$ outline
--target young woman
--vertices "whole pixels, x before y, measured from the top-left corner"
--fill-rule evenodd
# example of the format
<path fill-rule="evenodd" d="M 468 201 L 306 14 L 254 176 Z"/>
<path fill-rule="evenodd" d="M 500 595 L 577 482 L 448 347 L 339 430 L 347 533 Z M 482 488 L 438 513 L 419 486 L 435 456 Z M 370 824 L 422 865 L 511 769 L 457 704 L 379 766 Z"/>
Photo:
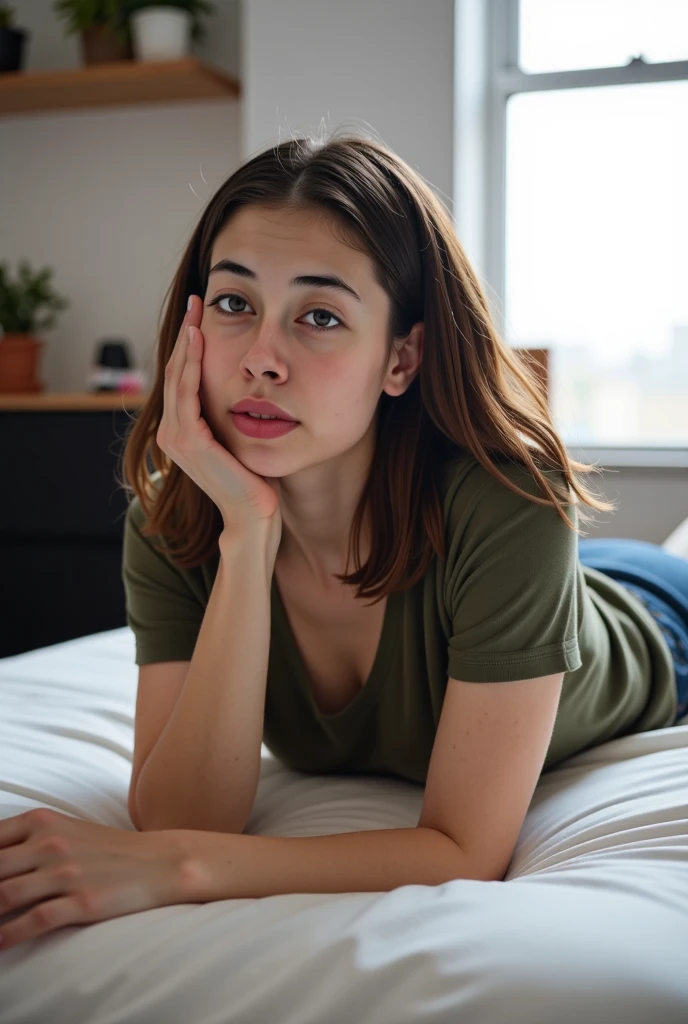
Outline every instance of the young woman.
<path fill-rule="evenodd" d="M 597 471 L 568 457 L 534 370 L 496 334 L 482 289 L 443 206 L 417 173 L 380 143 L 335 134 L 326 143 L 294 138 L 252 158 L 224 183 L 205 209 L 179 266 L 162 326 L 153 388 L 126 441 L 123 484 L 132 497 L 126 515 L 122 571 L 139 675 L 129 809 L 138 831 L 108 828 L 42 807 L 0 822 L 0 887 L 5 910 L 31 909 L 3 927 L 4 949 L 63 925 L 88 923 L 157 906 L 290 892 L 359 892 L 458 879 L 502 880 L 507 870 L 540 773 L 581 750 L 626 734 L 671 726 L 687 701 L 688 561 L 638 541 L 579 540 L 580 502 L 606 512 L 615 507 L 586 490 L 581 474 Z M 422 812 L 417 826 L 299 838 L 243 834 L 256 795 L 262 740 L 286 765 L 304 772 L 384 773 L 424 785 Z M 277 414 L 278 420 L 251 419 L 247 409 Z"/>
<path fill-rule="evenodd" d="M 123 575 L 140 676 L 130 812 L 142 828 L 195 827 L 242 831 L 252 808 L 259 774 L 261 741 L 288 766 L 305 772 L 384 773 L 428 785 L 427 814 L 441 820 L 444 790 L 457 783 L 453 758 L 466 757 L 466 771 L 478 772 L 478 750 L 495 757 L 505 741 L 497 726 L 479 731 L 480 715 L 495 719 L 512 739 L 510 772 L 519 758 L 529 796 L 538 774 L 583 749 L 625 734 L 671 726 L 686 706 L 685 642 L 688 620 L 688 562 L 641 542 L 578 541 L 579 499 L 597 511 L 615 508 L 586 489 L 580 474 L 598 471 L 569 459 L 533 370 L 495 333 L 483 290 L 458 241 L 450 217 L 422 178 L 390 150 L 375 141 L 334 134 L 326 143 L 294 138 L 256 156 L 232 174 L 211 199 L 180 262 L 163 324 L 152 393 L 129 433 L 123 480 L 133 497 L 126 520 Z M 510 716 L 533 722 L 518 746 Z M 281 417 L 271 421 L 249 418 L 246 402 Z M 663 620 L 647 602 L 647 586 L 662 603 Z"/>

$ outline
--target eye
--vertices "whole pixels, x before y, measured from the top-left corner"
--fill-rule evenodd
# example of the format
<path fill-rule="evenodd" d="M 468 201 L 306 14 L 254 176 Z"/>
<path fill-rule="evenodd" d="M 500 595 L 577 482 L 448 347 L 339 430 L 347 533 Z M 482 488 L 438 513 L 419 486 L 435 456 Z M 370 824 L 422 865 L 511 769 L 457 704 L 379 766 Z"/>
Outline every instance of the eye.
<path fill-rule="evenodd" d="M 208 306 L 218 306 L 218 311 L 224 315 L 237 315 L 243 313 L 243 310 L 232 310 L 228 311 L 220 307 L 219 304 L 221 301 L 234 299 L 239 301 L 241 303 L 248 305 L 247 300 L 237 294 L 224 294 L 216 297 L 208 303 Z"/>
<path fill-rule="evenodd" d="M 338 321 L 337 327 L 342 323 L 339 317 L 332 313 L 328 310 L 323 308 L 315 308 L 308 311 L 304 316 L 309 316 L 312 314 L 323 314 L 328 319 L 334 319 Z M 322 331 L 330 331 L 336 329 L 335 327 L 327 327 L 316 324 L 307 324 L 307 326 L 312 326 L 314 329 Z"/>
<path fill-rule="evenodd" d="M 242 315 L 246 310 L 226 310 L 219 305 L 221 301 L 228 300 L 235 300 L 248 306 L 248 302 L 241 296 L 235 293 L 227 293 L 217 296 L 206 304 L 210 307 L 216 306 L 219 313 L 226 317 L 230 317 Z M 341 319 L 326 308 L 318 307 L 314 307 L 304 314 L 304 317 L 313 314 L 324 314 L 326 318 L 337 320 L 337 325 L 333 326 L 326 326 L 310 323 L 305 324 L 313 330 L 330 332 L 343 325 Z"/>

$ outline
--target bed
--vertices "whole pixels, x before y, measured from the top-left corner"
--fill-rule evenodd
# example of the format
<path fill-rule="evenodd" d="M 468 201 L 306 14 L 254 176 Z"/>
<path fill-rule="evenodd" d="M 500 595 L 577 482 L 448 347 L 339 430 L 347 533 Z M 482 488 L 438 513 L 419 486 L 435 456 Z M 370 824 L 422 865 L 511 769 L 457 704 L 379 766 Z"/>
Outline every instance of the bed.
<path fill-rule="evenodd" d="M 242 1024 L 403 1024 L 407 1022 L 587 1024 L 686 1024 L 688 1020 L 688 727 L 688 717 L 672 728 L 621 738 L 578 755 L 541 777 L 504 882 L 455 881 L 439 886 L 409 885 L 384 893 L 300 894 L 168 906 L 84 926 L 69 926 L 0 953 L 0 1021 L 4 1024 L 132 1024 L 238 1022 Z M 104 825 L 133 830 L 127 810 L 137 677 L 133 633 L 126 626 L 0 660 L 0 818 L 45 806 Z M 247 831 L 267 835 L 303 836 L 417 824 L 423 788 L 387 777 L 311 777 L 287 769 L 263 747 L 259 788 Z"/>

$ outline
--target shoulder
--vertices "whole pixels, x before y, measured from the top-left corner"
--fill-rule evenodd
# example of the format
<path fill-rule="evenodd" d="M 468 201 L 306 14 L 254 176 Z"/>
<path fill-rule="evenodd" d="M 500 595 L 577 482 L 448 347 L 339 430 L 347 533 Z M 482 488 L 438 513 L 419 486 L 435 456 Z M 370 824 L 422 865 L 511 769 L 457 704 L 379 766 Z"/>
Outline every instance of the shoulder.
<path fill-rule="evenodd" d="M 138 533 L 146 522 L 146 516 L 138 495 L 134 495 L 127 507 L 126 514 L 126 525 L 135 527 Z M 154 499 L 156 493 L 159 492 L 162 482 L 162 474 L 157 470 L 149 479 L 149 485 L 151 494 Z"/>
<path fill-rule="evenodd" d="M 505 514 L 512 514 L 515 508 L 523 507 L 542 508 L 545 512 L 556 511 L 530 501 L 528 497 L 520 495 L 478 461 L 471 452 L 455 455 L 443 465 L 441 491 L 446 521 L 455 523 L 462 514 L 469 515 L 480 505 L 481 511 L 492 508 Z M 529 467 L 504 457 L 495 457 L 494 463 L 497 470 L 510 482 L 528 495 L 544 498 L 548 497 Z M 541 467 L 542 474 L 557 495 L 571 494 L 564 471 Z"/>
<path fill-rule="evenodd" d="M 500 488 L 511 490 L 487 468 L 470 452 L 466 451 L 453 456 L 444 463 L 442 469 L 442 487 L 444 499 L 453 499 L 460 493 L 464 498 L 469 499 L 478 495 L 487 489 L 498 492 Z M 539 495 L 543 493 L 531 469 L 526 465 L 500 455 L 491 457 L 497 470 L 513 483 L 530 493 Z M 540 467 L 540 472 L 551 483 L 555 490 L 568 490 L 565 475 L 561 470 Z"/>
<path fill-rule="evenodd" d="M 541 560 L 550 550 L 552 559 L 571 558 L 577 549 L 577 534 L 564 520 L 557 509 L 550 504 L 533 501 L 530 496 L 550 500 L 528 467 L 503 458 L 497 460 L 496 465 L 511 486 L 496 477 L 468 452 L 453 459 L 443 467 L 442 494 L 447 562 L 455 568 L 470 560 L 484 572 L 492 557 L 502 563 L 509 557 L 522 561 L 536 555 Z M 558 496 L 570 494 L 570 487 L 562 470 L 542 469 L 542 474 Z M 567 500 L 563 507 L 568 518 L 577 525 L 576 505 Z M 513 490 L 513 485 L 525 493 L 520 494 Z"/>
<path fill-rule="evenodd" d="M 125 513 L 124 530 L 124 558 L 128 565 L 143 561 L 147 562 L 167 562 L 174 566 L 169 546 L 162 532 L 146 533 L 142 532 L 149 521 L 139 496 L 135 494 L 130 500 Z M 148 478 L 147 487 L 150 500 L 153 505 L 161 488 L 163 478 L 159 471 Z"/>
<path fill-rule="evenodd" d="M 124 533 L 122 566 L 123 577 L 132 590 L 140 585 L 145 592 L 155 591 L 156 599 L 163 590 L 172 601 L 174 595 L 186 597 L 190 590 L 201 605 L 207 602 L 218 567 L 219 553 L 198 565 L 184 566 L 174 556 L 174 549 L 160 531 L 145 535 L 142 531 L 147 522 L 147 517 L 138 496 L 134 496 L 127 507 Z M 148 481 L 153 492 L 159 490 L 163 479 L 157 472 Z"/>

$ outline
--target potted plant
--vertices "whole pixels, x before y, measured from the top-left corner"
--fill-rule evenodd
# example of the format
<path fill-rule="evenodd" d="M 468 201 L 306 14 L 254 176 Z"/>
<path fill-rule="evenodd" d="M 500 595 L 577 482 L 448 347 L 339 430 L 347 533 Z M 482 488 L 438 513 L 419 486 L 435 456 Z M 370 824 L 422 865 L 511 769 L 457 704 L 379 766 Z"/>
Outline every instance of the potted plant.
<path fill-rule="evenodd" d="M 0 72 L 14 72 L 21 69 L 23 50 L 27 36 L 27 31 L 9 25 L 16 15 L 14 9 L 7 4 L 0 2 Z"/>
<path fill-rule="evenodd" d="M 20 260 L 18 268 L 18 273 L 15 281 L 10 280 L 8 262 L 0 262 L 0 392 L 39 392 L 44 390 L 44 386 L 38 379 L 39 356 L 44 342 L 33 336 L 33 332 L 50 327 L 55 323 L 55 312 L 68 308 L 69 304 L 63 297 L 53 291 L 49 280 L 53 273 L 53 268 L 45 267 L 33 273 L 27 260 Z M 39 319 L 38 312 L 42 309 L 47 310 L 46 315 Z"/>
<path fill-rule="evenodd" d="M 66 21 L 67 25 L 66 34 L 81 33 L 81 46 L 83 63 L 89 65 L 133 59 L 132 45 L 128 21 L 126 0 L 53 0 L 53 8 L 58 17 Z"/>
<path fill-rule="evenodd" d="M 202 42 L 207 35 L 200 19 L 201 14 L 215 13 L 217 7 L 206 0 L 124 0 L 129 14 L 135 57 L 141 61 L 178 59 L 188 54 L 191 42 Z"/>

